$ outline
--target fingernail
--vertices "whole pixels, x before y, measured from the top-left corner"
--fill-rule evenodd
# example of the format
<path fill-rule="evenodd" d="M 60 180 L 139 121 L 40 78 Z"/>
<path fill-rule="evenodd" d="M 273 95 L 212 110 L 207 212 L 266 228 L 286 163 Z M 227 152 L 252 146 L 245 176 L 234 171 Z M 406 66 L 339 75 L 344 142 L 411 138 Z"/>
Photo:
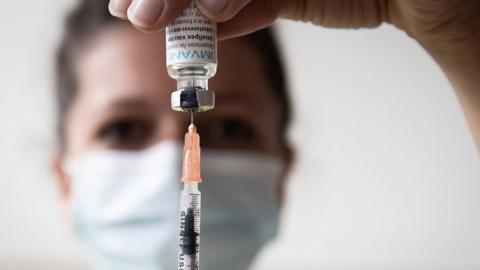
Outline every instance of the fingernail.
<path fill-rule="evenodd" d="M 128 10 L 128 17 L 133 23 L 138 25 L 142 27 L 149 27 L 155 24 L 162 13 L 164 6 L 163 1 L 157 0 L 134 0 Z"/>
<path fill-rule="evenodd" d="M 197 5 L 201 13 L 210 18 L 214 18 L 218 16 L 225 8 L 227 4 L 227 1 L 217 0 L 197 0 Z"/>
<path fill-rule="evenodd" d="M 109 8 L 110 13 L 114 16 L 121 18 L 127 18 L 127 14 L 126 13 L 129 3 L 129 1 L 121 0 L 110 0 L 108 8 Z"/>

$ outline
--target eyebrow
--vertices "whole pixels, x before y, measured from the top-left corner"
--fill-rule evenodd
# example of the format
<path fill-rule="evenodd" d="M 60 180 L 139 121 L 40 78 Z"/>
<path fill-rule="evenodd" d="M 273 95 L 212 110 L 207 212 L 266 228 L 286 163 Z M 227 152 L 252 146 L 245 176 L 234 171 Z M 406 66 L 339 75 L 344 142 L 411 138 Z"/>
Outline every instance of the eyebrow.
<path fill-rule="evenodd" d="M 112 103 L 110 103 L 108 107 L 111 107 L 117 109 L 137 109 L 146 107 L 148 105 L 148 101 L 144 98 L 132 97 L 125 97 L 114 100 Z"/>
<path fill-rule="evenodd" d="M 231 89 L 231 90 L 216 95 L 216 104 L 224 104 L 222 103 L 232 104 L 232 103 L 245 105 L 250 106 L 261 107 L 263 103 L 260 100 L 247 95 L 246 95 L 240 91 L 242 90 Z"/>

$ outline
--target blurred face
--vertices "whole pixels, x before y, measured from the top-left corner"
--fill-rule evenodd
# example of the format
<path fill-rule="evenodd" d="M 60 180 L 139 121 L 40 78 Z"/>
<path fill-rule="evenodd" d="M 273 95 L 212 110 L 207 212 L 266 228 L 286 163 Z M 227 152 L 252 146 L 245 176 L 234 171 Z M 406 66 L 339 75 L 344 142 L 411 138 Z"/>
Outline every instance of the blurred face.
<path fill-rule="evenodd" d="M 164 33 L 145 34 L 124 25 L 118 25 L 104 29 L 88 42 L 78 53 L 75 67 L 78 91 L 72 106 L 65 119 L 65 157 L 76 157 L 95 149 L 140 150 L 165 140 L 175 140 L 182 141 L 190 121 L 188 113 L 175 112 L 170 109 L 170 94 L 176 87 L 176 82 L 167 76 L 165 62 Z M 214 110 L 195 114 L 195 123 L 201 138 L 201 149 L 244 150 L 273 155 L 280 157 L 288 164 L 289 152 L 280 137 L 281 118 L 279 104 L 273 93 L 265 72 L 267 67 L 261 61 L 257 51 L 245 40 L 237 39 L 220 42 L 218 52 L 219 66 L 217 74 L 209 83 L 209 88 L 216 93 L 216 106 Z M 59 176 L 63 192 L 68 198 L 69 190 L 68 180 L 60 171 Z"/>
<path fill-rule="evenodd" d="M 160 33 L 147 35 L 128 27 L 118 25 L 102 30 L 77 52 L 75 63 L 77 94 L 70 109 L 65 116 L 65 146 L 63 158 L 77 161 L 76 170 L 69 166 L 68 176 L 63 170 L 60 157 L 55 161 L 57 174 L 67 209 L 72 211 L 72 220 L 82 235 L 97 254 L 99 262 L 116 265 L 106 269 L 118 269 L 118 260 L 139 262 L 157 269 L 158 263 L 166 264 L 165 269 L 174 267 L 177 245 L 178 208 L 179 167 L 174 156 L 182 151 L 178 144 L 169 144 L 173 141 L 182 142 L 190 120 L 190 114 L 171 111 L 170 96 L 177 83 L 167 76 L 165 65 L 164 35 Z M 202 215 L 202 248 L 208 254 L 201 259 L 207 269 L 246 269 L 257 251 L 275 235 L 278 218 L 278 204 L 283 188 L 283 181 L 289 162 L 289 153 L 281 138 L 281 110 L 266 75 L 267 68 L 254 48 L 243 39 L 221 42 L 218 54 L 220 60 L 217 74 L 208 87 L 216 93 L 216 109 L 195 114 L 195 123 L 201 138 L 202 156 L 202 175 L 208 179 L 202 186 L 202 204 L 208 211 Z M 234 240 L 236 245 L 225 252 Z M 168 145 L 178 147 L 169 152 Z"/>
<path fill-rule="evenodd" d="M 163 34 L 146 35 L 130 28 L 121 26 L 106 30 L 85 48 L 78 62 L 78 95 L 68 116 L 66 128 L 67 155 L 75 156 L 92 149 L 107 148 L 135 150 L 144 148 L 165 139 L 182 139 L 190 120 L 188 113 L 173 112 L 170 107 L 170 94 L 176 87 L 176 82 L 166 75 L 164 41 Z M 277 100 L 273 95 L 270 84 L 265 75 L 265 65 L 259 59 L 257 53 L 246 41 L 240 40 L 221 42 L 218 57 L 220 61 L 217 75 L 210 82 L 209 88 L 215 92 L 217 106 L 213 111 L 195 114 L 195 120 L 204 148 L 241 149 L 276 155 L 281 155 L 284 148 L 280 139 L 280 111 Z"/>

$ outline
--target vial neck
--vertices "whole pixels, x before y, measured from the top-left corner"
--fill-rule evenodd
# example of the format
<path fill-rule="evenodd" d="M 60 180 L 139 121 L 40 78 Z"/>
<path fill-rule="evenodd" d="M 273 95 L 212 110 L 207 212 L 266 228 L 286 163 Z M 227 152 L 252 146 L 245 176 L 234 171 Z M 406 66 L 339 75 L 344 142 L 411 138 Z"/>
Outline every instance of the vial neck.
<path fill-rule="evenodd" d="M 179 90 L 186 87 L 197 86 L 202 88 L 206 90 L 208 89 L 208 79 L 192 77 L 183 77 L 181 78 L 177 78 L 177 90 Z"/>

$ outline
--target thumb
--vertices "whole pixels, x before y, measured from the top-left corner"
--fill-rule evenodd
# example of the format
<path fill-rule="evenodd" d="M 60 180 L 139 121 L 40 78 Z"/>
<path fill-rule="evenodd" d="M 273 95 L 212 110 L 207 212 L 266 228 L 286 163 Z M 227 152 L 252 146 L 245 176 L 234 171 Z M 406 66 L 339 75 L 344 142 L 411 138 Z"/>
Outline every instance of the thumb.
<path fill-rule="evenodd" d="M 187 0 L 109 0 L 109 10 L 112 15 L 123 19 L 127 19 L 137 28 L 143 31 L 150 32 L 161 30 L 169 23 L 179 16 L 182 11 L 187 7 Z"/>
<path fill-rule="evenodd" d="M 213 21 L 220 22 L 227 21 L 233 17 L 252 0 L 196 0 L 197 6 L 199 10 L 202 14 L 208 18 Z"/>
<path fill-rule="evenodd" d="M 281 0 L 254 0 L 250 2 L 231 19 L 223 22 L 218 23 L 218 37 L 221 39 L 225 39 L 248 34 L 272 24 L 279 16 L 285 2 Z"/>

